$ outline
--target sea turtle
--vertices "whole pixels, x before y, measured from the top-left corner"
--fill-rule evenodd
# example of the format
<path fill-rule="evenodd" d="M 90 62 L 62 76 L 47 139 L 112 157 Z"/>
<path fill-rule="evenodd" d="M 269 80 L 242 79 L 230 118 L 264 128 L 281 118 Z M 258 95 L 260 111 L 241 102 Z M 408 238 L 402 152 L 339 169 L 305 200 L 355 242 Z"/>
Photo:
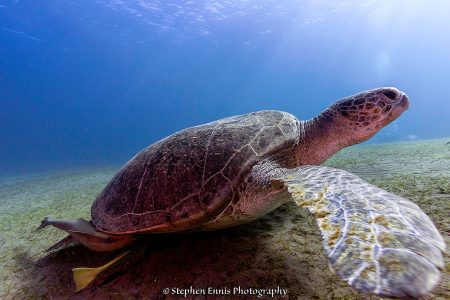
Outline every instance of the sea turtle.
<path fill-rule="evenodd" d="M 262 111 L 226 118 L 177 132 L 147 147 L 125 164 L 98 196 L 91 208 L 92 221 L 45 219 L 39 228 L 51 225 L 69 232 L 70 236 L 58 244 L 54 248 L 75 240 L 96 251 L 111 251 L 129 245 L 139 234 L 167 233 L 198 230 L 214 230 L 239 225 L 256 219 L 292 199 L 300 206 L 308 209 L 317 220 L 331 268 L 343 279 L 359 292 L 394 297 L 418 297 L 427 293 L 438 283 L 443 262 L 444 241 L 432 222 L 416 204 L 367 183 L 349 172 L 319 165 L 342 148 L 365 141 L 409 108 L 408 97 L 396 88 L 389 87 L 366 91 L 338 101 L 316 117 L 307 121 L 300 121 L 289 113 L 278 111 Z M 121 256 L 99 269 L 73 269 L 78 290 L 83 288 L 102 270 L 118 260 Z"/>

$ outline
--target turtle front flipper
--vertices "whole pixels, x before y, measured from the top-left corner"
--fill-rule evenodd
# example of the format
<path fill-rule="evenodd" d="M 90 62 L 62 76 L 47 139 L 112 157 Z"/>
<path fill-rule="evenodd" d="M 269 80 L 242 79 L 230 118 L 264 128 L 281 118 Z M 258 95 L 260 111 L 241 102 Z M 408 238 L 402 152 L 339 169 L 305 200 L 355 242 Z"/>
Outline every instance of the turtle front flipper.
<path fill-rule="evenodd" d="M 439 282 L 440 272 L 444 265 L 442 253 L 445 249 L 445 242 L 430 219 L 417 205 L 401 197 L 388 192 L 367 183 L 355 175 L 345 171 L 321 166 L 304 166 L 298 168 L 285 170 L 285 175 L 273 179 L 272 184 L 284 184 L 297 204 L 308 209 L 316 217 L 323 239 L 323 245 L 327 252 L 332 269 L 353 287 L 360 292 L 390 297 L 409 298 L 417 298 L 428 293 Z"/>

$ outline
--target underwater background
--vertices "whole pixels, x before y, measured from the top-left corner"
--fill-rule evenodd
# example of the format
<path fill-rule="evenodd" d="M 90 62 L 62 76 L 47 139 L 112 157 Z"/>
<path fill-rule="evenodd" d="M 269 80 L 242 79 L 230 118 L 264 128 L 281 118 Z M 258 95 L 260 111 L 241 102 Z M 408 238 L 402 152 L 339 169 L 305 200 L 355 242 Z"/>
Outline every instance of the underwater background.
<path fill-rule="evenodd" d="M 395 1 L 272 1 L 268 0 L 218 1 L 105 1 L 17 1 L 0 1 L 0 175 L 35 173 L 48 170 L 122 164 L 144 147 L 178 130 L 228 116 L 266 109 L 286 110 L 302 120 L 314 117 L 337 99 L 365 90 L 381 86 L 395 86 L 408 94 L 411 102 L 410 110 L 374 137 L 368 143 L 402 141 L 450 136 L 450 3 L 444 0 L 438 1 L 403 0 Z"/>
<path fill-rule="evenodd" d="M 320 1 L 316 0 L 168 1 L 101 0 L 95 1 L 0 1 L 0 254 L 0 299 L 161 299 L 163 287 L 219 287 L 286 288 L 290 299 L 368 299 L 367 295 L 359 294 L 330 270 L 319 230 L 313 216 L 292 202 L 253 222 L 227 230 L 198 234 L 152 236 L 154 243 L 135 262 L 122 265 L 113 272 L 103 274 L 80 293 L 76 293 L 71 269 L 77 267 L 97 267 L 109 261 L 118 254 L 94 252 L 80 245 L 49 253 L 44 251 L 66 236 L 54 227 L 34 232 L 44 217 L 89 219 L 92 202 L 125 162 L 146 146 L 178 130 L 229 116 L 265 109 L 285 110 L 303 120 L 313 118 L 338 99 L 366 90 L 382 86 L 395 86 L 409 95 L 410 109 L 362 145 L 348 147 L 327 160 L 325 165 L 350 171 L 370 183 L 417 203 L 436 225 L 449 247 L 450 240 L 450 2 L 445 0 Z M 425 299 L 450 299 L 450 256 L 445 252 L 441 280 Z"/>

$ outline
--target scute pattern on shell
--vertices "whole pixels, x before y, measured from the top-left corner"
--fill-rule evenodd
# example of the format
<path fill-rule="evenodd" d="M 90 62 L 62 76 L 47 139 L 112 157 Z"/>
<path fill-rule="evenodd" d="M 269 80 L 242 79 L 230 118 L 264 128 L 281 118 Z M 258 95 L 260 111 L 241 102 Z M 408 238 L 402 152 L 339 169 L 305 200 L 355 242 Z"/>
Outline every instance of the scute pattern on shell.
<path fill-rule="evenodd" d="M 249 114 L 227 118 L 183 130 L 151 145 L 139 153 L 126 164 L 111 181 L 97 198 L 92 207 L 92 221 L 99 230 L 112 233 L 147 232 L 173 232 L 197 227 L 220 213 L 236 196 L 236 187 L 254 164 L 297 141 L 299 120 L 288 113 L 276 111 L 261 111 Z"/>

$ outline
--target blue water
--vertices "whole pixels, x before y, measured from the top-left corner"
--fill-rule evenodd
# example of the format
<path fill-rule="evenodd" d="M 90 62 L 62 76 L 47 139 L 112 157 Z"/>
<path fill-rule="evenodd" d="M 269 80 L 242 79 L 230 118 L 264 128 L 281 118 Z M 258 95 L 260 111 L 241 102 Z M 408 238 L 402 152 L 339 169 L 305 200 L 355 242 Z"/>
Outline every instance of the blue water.
<path fill-rule="evenodd" d="M 381 131 L 371 142 L 385 142 L 450 136 L 450 1 L 402 0 L 394 1 L 256 1 L 106 1 L 18 1 L 0 1 L 0 174 L 123 163 L 145 146 L 180 129 L 228 116 L 264 109 L 277 109 L 291 112 L 301 119 L 310 119 L 337 99 L 377 86 L 396 86 L 410 95 L 411 107 L 402 117 Z"/>

